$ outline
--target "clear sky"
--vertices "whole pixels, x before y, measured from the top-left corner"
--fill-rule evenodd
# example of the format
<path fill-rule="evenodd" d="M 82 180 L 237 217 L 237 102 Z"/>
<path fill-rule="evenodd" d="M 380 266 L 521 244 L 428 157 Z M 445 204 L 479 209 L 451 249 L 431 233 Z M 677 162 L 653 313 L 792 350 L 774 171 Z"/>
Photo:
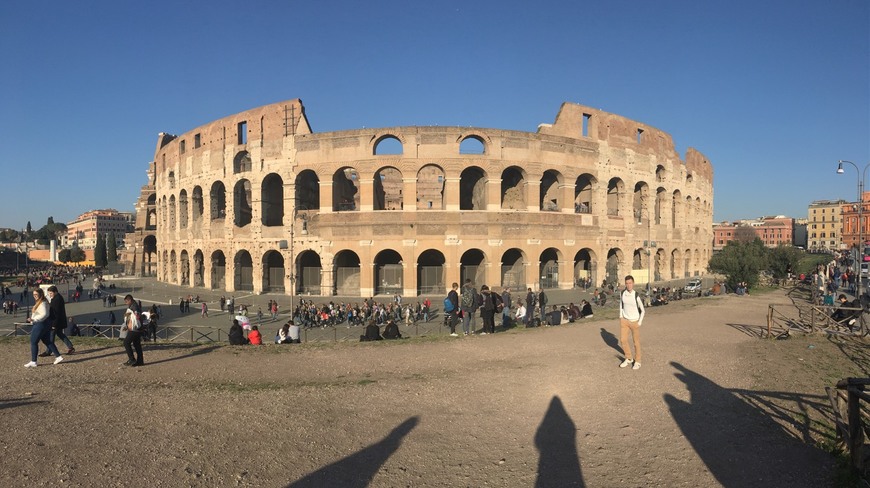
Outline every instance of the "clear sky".
<path fill-rule="evenodd" d="M 49 216 L 64 223 L 95 207 L 132 210 L 160 132 L 179 134 L 216 119 L 272 102 L 301 97 L 314 132 L 403 125 L 461 125 L 535 131 L 539 123 L 552 123 L 562 101 L 577 102 L 648 124 L 671 134 L 681 155 L 694 146 L 714 164 L 714 221 L 780 214 L 805 218 L 807 204 L 814 199 L 856 199 L 857 173 L 849 166 L 846 175 L 835 175 L 837 159 L 851 160 L 862 167 L 870 162 L 870 4 L 867 0 L 573 1 L 454 0 L 336 1 L 48 1 L 6 2 L 0 12 L 0 171 L 3 183 L 0 227 L 41 227 Z"/>

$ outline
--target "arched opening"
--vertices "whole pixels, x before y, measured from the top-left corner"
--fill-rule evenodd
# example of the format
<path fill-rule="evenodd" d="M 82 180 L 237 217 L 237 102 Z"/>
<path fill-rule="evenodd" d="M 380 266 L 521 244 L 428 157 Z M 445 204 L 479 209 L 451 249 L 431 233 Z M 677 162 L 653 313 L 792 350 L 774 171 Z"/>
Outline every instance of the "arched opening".
<path fill-rule="evenodd" d="M 691 196 L 687 196 L 685 203 L 685 224 L 687 228 L 693 225 L 694 209 L 693 200 Z"/>
<path fill-rule="evenodd" d="M 170 231 L 174 231 L 177 229 L 176 226 L 177 221 L 176 218 L 176 199 L 175 195 L 171 195 L 169 199 L 169 215 L 168 228 Z"/>
<path fill-rule="evenodd" d="M 180 284 L 183 286 L 190 286 L 190 268 L 189 255 L 186 250 L 182 250 L 180 254 L 181 274 L 181 280 Z"/>
<path fill-rule="evenodd" d="M 177 255 L 175 250 L 170 251 L 169 268 L 169 281 L 174 284 L 178 283 L 177 269 L 178 269 Z"/>
<path fill-rule="evenodd" d="M 374 258 L 375 278 L 374 288 L 377 295 L 387 294 L 391 295 L 396 294 L 401 294 L 403 291 L 403 267 L 401 254 L 391 249 L 380 251 Z"/>
<path fill-rule="evenodd" d="M 146 226 L 146 230 L 156 230 L 157 226 L 157 214 L 156 209 L 147 209 Z"/>
<path fill-rule="evenodd" d="M 234 276 L 234 288 L 238 291 L 253 291 L 253 264 L 251 256 L 249 252 L 245 250 L 241 250 L 235 255 L 234 262 L 234 267 L 235 271 Z"/>
<path fill-rule="evenodd" d="M 201 250 L 197 249 L 194 254 L 193 265 L 193 287 L 204 287 L 204 256 Z"/>
<path fill-rule="evenodd" d="M 296 265 L 299 267 L 297 292 L 302 294 L 317 295 L 321 295 L 321 276 L 322 268 L 320 256 L 315 251 L 306 250 L 299 254 Z M 356 294 L 360 293 L 357 288 Z"/>
<path fill-rule="evenodd" d="M 162 281 L 168 282 L 170 277 L 169 262 L 169 255 L 167 250 L 164 249 L 162 259 L 159 264 L 162 271 Z"/>
<path fill-rule="evenodd" d="M 373 155 L 399 155 L 403 154 L 403 146 L 401 141 L 394 135 L 384 135 L 377 140 L 374 145 L 373 150 Z"/>
<path fill-rule="evenodd" d="M 373 206 L 374 210 L 402 210 L 403 206 L 403 188 L 404 186 L 402 174 L 399 170 L 393 167 L 386 167 L 378 170 L 375 174 L 373 184 Z"/>
<path fill-rule="evenodd" d="M 619 277 L 620 270 L 624 261 L 622 251 L 618 248 L 612 248 L 608 251 L 605 274 L 605 281 L 608 285 L 612 285 L 615 287 L 619 286 L 620 280 L 620 275 Z"/>
<path fill-rule="evenodd" d="M 156 235 L 147 235 L 143 240 L 143 260 L 144 268 L 141 272 L 146 276 L 156 276 L 156 268 L 158 255 Z"/>
<path fill-rule="evenodd" d="M 507 250 L 502 256 L 501 261 L 501 283 L 502 287 L 508 287 L 518 290 L 523 290 L 526 288 L 525 265 L 524 267 L 525 260 L 524 255 L 522 250 L 515 248 Z"/>
<path fill-rule="evenodd" d="M 640 224 L 648 221 L 649 215 L 649 186 L 644 182 L 638 182 L 635 186 L 633 204 L 633 215 L 636 222 Z"/>
<path fill-rule="evenodd" d="M 703 270 L 702 266 L 703 266 L 701 257 L 701 253 L 699 249 L 694 249 L 694 267 L 693 272 L 694 276 L 700 276 Z"/>
<path fill-rule="evenodd" d="M 527 210 L 526 199 L 526 188 L 525 173 L 521 168 L 514 166 L 510 166 L 503 171 L 501 177 L 501 209 Z"/>
<path fill-rule="evenodd" d="M 224 253 L 219 250 L 213 252 L 211 256 L 211 289 L 218 289 L 222 290 L 226 288 L 226 283 L 225 279 L 226 271 L 226 261 Z"/>
<path fill-rule="evenodd" d="M 486 154 L 486 146 L 483 140 L 477 136 L 471 135 L 461 140 L 459 150 L 460 154 Z"/>
<path fill-rule="evenodd" d="M 486 210 L 486 174 L 483 169 L 474 166 L 464 169 L 460 176 L 460 210 Z"/>
<path fill-rule="evenodd" d="M 621 214 L 619 210 L 622 203 L 621 201 L 625 192 L 624 188 L 624 184 L 622 180 L 618 178 L 613 178 L 608 182 L 607 197 L 607 215 L 612 216 L 617 216 Z"/>
<path fill-rule="evenodd" d="M 587 289 L 597 285 L 596 265 L 595 254 L 590 248 L 584 248 L 576 253 L 574 259 L 574 283 L 576 287 Z"/>
<path fill-rule="evenodd" d="M 684 261 L 684 277 L 690 277 L 692 270 L 692 253 L 691 249 L 686 249 L 683 255 Z"/>
<path fill-rule="evenodd" d="M 319 210 L 320 202 L 320 194 L 319 179 L 316 173 L 311 170 L 303 170 L 297 176 L 295 182 L 295 200 L 298 210 Z"/>
<path fill-rule="evenodd" d="M 225 218 L 226 214 L 226 191 L 223 183 L 219 181 L 212 184 L 210 192 L 210 220 L 221 220 Z"/>
<path fill-rule="evenodd" d="M 334 273 L 335 293 L 338 295 L 359 295 L 361 286 L 360 277 L 360 261 L 359 256 L 353 251 L 347 249 L 336 254 L 334 260 Z"/>
<path fill-rule="evenodd" d="M 554 248 L 546 248 L 541 254 L 539 258 L 539 269 L 540 281 L 539 286 L 543 289 L 554 289 L 559 287 L 559 251 Z"/>
<path fill-rule="evenodd" d="M 446 288 L 444 274 L 444 265 L 446 261 L 443 253 L 437 250 L 429 249 L 420 254 L 417 261 L 417 295 L 430 294 L 440 294 L 445 292 Z"/>
<path fill-rule="evenodd" d="M 174 171 L 170 171 L 168 174 L 168 178 L 169 188 L 174 190 L 176 182 L 175 175 Z"/>
<path fill-rule="evenodd" d="M 417 174 L 416 202 L 418 210 L 444 210 L 444 198 L 445 178 L 443 169 L 436 165 L 432 164 L 427 164 L 420 169 Z"/>
<path fill-rule="evenodd" d="M 654 212 L 654 221 L 655 225 L 661 225 L 664 211 L 665 200 L 667 196 L 667 193 L 664 187 L 659 187 L 656 192 L 656 196 Z"/>
<path fill-rule="evenodd" d="M 204 212 L 204 205 L 203 192 L 201 186 L 195 186 L 192 192 L 192 219 L 194 223 L 198 222 L 202 219 Z"/>
<path fill-rule="evenodd" d="M 574 194 L 575 195 L 574 202 L 575 213 L 592 213 L 592 204 L 594 192 L 594 186 L 596 181 L 594 177 L 588 174 L 582 174 L 576 179 Z"/>
<path fill-rule="evenodd" d="M 666 253 L 664 249 L 659 248 L 656 253 L 654 265 L 654 281 L 659 282 L 663 280 L 665 275 Z"/>
<path fill-rule="evenodd" d="M 233 165 L 233 173 L 236 174 L 244 172 L 248 172 L 252 170 L 252 161 L 250 155 L 247 151 L 241 151 L 234 156 Z"/>
<path fill-rule="evenodd" d="M 263 226 L 283 226 L 284 209 L 283 180 L 278 174 L 272 173 L 264 177 L 261 188 L 261 219 Z"/>
<path fill-rule="evenodd" d="M 681 194 L 679 190 L 675 190 L 673 193 L 672 201 L 671 224 L 672 228 L 676 228 L 680 219 L 680 215 L 682 207 L 682 199 Z"/>
<path fill-rule="evenodd" d="M 671 254 L 671 279 L 676 279 L 681 276 L 681 269 L 682 261 L 679 249 L 674 249 Z"/>
<path fill-rule="evenodd" d="M 252 219 L 252 198 L 251 183 L 246 179 L 242 179 L 235 184 L 234 191 L 234 225 L 238 227 L 244 227 L 251 223 Z"/>
<path fill-rule="evenodd" d="M 540 182 L 540 198 L 539 207 L 540 211 L 559 212 L 561 209 L 560 192 L 560 187 L 563 179 L 561 174 L 554 170 L 546 170 L 543 175 Z"/>
<path fill-rule="evenodd" d="M 664 166 L 662 165 L 657 165 L 655 173 L 656 177 L 656 182 L 664 182 L 666 178 L 666 171 Z"/>
<path fill-rule="evenodd" d="M 486 260 L 485 255 L 480 249 L 469 249 L 462 254 L 460 261 L 460 273 L 461 285 L 465 283 L 466 279 L 470 279 L 476 288 L 485 283 L 485 268 Z"/>
<path fill-rule="evenodd" d="M 188 196 L 186 190 L 181 190 L 179 197 L 179 220 L 180 228 L 185 230 L 188 226 Z"/>
<path fill-rule="evenodd" d="M 263 283 L 263 290 L 266 292 L 283 293 L 285 289 L 284 282 L 285 273 L 284 266 L 284 257 L 278 251 L 270 250 L 263 255 L 263 271 L 262 275 Z"/>
<path fill-rule="evenodd" d="M 340 169 L 333 174 L 333 211 L 353 211 L 358 210 L 360 194 L 359 191 L 359 176 L 357 172 L 354 168 L 345 167 Z"/>

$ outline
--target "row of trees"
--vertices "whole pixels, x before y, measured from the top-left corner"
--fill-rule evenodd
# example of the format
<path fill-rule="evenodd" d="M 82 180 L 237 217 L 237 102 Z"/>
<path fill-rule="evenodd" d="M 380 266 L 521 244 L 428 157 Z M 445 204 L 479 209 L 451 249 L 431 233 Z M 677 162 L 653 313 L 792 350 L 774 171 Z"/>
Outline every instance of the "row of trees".
<path fill-rule="evenodd" d="M 52 240 L 58 238 L 67 231 L 67 226 L 62 223 L 55 223 L 52 217 L 48 217 L 46 225 L 34 231 L 29 220 L 23 233 L 13 229 L 5 229 L 0 232 L 0 242 L 20 242 L 21 238 L 30 241 L 35 240 L 40 244 L 46 245 Z"/>
<path fill-rule="evenodd" d="M 734 240 L 729 242 L 720 253 L 714 254 L 709 263 L 710 270 L 726 276 L 726 283 L 730 289 L 734 289 L 738 283 L 745 282 L 751 288 L 758 284 L 761 271 L 769 271 L 774 279 L 783 279 L 788 277 L 790 273 L 811 273 L 814 263 L 802 263 L 803 251 L 791 246 L 781 245 L 775 248 L 767 248 L 759 238 L 751 240 Z"/>
<path fill-rule="evenodd" d="M 110 262 L 117 262 L 118 259 L 116 239 L 113 233 L 98 234 L 94 252 L 94 259 L 96 267 L 105 267 Z M 84 251 L 74 244 L 72 248 L 59 251 L 58 256 L 58 260 L 65 263 L 71 262 L 76 263 L 86 260 L 86 256 Z"/>

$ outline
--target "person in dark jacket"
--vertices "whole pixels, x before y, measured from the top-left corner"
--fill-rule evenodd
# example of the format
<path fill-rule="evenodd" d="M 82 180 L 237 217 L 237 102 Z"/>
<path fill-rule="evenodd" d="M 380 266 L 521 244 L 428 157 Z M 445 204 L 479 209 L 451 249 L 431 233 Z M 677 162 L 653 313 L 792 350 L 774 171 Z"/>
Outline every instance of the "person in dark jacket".
<path fill-rule="evenodd" d="M 482 303 L 481 308 L 481 315 L 483 322 L 483 331 L 480 335 L 490 334 L 494 334 L 494 318 L 497 306 L 496 298 L 498 295 L 491 292 L 487 284 L 481 286 Z"/>
<path fill-rule="evenodd" d="M 238 321 L 234 319 L 233 324 L 230 329 L 229 334 L 229 341 L 231 345 L 244 345 L 248 343 L 248 340 L 244 336 L 243 330 L 241 326 Z"/>
<path fill-rule="evenodd" d="M 582 318 L 593 317 L 593 313 L 591 305 L 588 301 L 584 300 L 582 300 L 582 308 L 580 312 L 580 318 Z"/>
<path fill-rule="evenodd" d="M 56 286 L 53 285 L 47 288 L 47 295 L 49 299 L 49 316 L 47 320 L 47 324 L 50 328 L 50 342 L 54 343 L 56 337 L 59 337 L 64 343 L 68 349 L 67 354 L 73 354 L 75 349 L 72 343 L 65 333 L 68 321 L 65 309 L 65 303 Z M 39 356 L 50 356 L 51 352 L 47 351 Z"/>
<path fill-rule="evenodd" d="M 374 320 L 370 319 L 366 327 L 365 334 L 360 337 L 360 342 L 373 341 L 377 341 L 383 339 L 380 334 L 380 328 L 375 324 Z"/>
<path fill-rule="evenodd" d="M 389 320 L 386 325 L 383 334 L 383 339 L 398 339 L 402 338 L 400 331 L 398 326 L 394 320 Z"/>
<path fill-rule="evenodd" d="M 535 315 L 534 312 L 536 297 L 534 293 L 531 288 L 527 288 L 528 291 L 526 297 L 526 312 L 524 316 L 524 322 L 527 328 L 533 320 Z"/>
<path fill-rule="evenodd" d="M 459 284 L 454 281 L 452 288 L 447 297 L 453 305 L 452 311 L 446 313 L 449 315 L 447 317 L 448 325 L 450 329 L 450 336 L 457 337 L 456 328 L 459 318 L 459 314 L 460 310 L 459 305 L 459 297 L 458 292 Z"/>

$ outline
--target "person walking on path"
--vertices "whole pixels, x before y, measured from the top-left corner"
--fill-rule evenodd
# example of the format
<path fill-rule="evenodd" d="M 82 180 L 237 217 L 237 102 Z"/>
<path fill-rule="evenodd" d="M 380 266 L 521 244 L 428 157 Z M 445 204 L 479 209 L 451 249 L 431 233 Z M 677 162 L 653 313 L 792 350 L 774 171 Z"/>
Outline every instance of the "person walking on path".
<path fill-rule="evenodd" d="M 53 344 L 58 336 L 67 347 L 67 354 L 73 354 L 75 349 L 70 339 L 66 336 L 65 331 L 67 324 L 67 318 L 64 301 L 56 286 L 52 285 L 47 290 L 49 302 L 49 315 L 48 322 L 50 326 L 50 340 Z M 47 356 L 51 354 L 48 350 L 41 356 Z"/>
<path fill-rule="evenodd" d="M 124 340 L 124 346 L 129 360 L 123 365 L 130 366 L 140 366 L 144 365 L 141 341 L 141 337 L 142 333 L 141 328 L 134 329 L 133 325 L 140 320 L 140 307 L 130 294 L 125 296 L 124 301 L 128 308 L 125 313 L 124 320 L 124 326 L 127 330 L 127 334 Z M 134 356 L 134 347 L 136 354 L 138 356 Z"/>
<path fill-rule="evenodd" d="M 644 306 L 637 293 L 633 288 L 634 284 L 634 278 L 630 275 L 625 276 L 625 289 L 621 292 L 620 307 L 620 324 L 621 336 L 620 343 L 625 355 L 624 361 L 620 364 L 620 368 L 631 366 L 633 370 L 638 370 L 641 366 L 641 354 L 640 331 L 645 312 Z M 634 348 L 634 355 L 628 341 L 630 333 L 632 337 Z"/>
<path fill-rule="evenodd" d="M 201 318 L 207 318 L 208 316 L 208 308 L 206 302 L 202 302 L 201 307 Z"/>
<path fill-rule="evenodd" d="M 31 351 L 31 361 L 24 366 L 28 368 L 37 366 L 38 348 L 38 344 L 41 340 L 45 344 L 50 352 L 55 355 L 55 359 L 54 364 L 58 364 L 64 360 L 54 343 L 49 340 L 50 336 L 50 327 L 48 323 L 49 313 L 49 304 L 42 289 L 36 287 L 33 291 L 33 295 L 35 302 L 31 312 L 31 317 L 26 320 L 33 325 L 30 335 Z"/>

